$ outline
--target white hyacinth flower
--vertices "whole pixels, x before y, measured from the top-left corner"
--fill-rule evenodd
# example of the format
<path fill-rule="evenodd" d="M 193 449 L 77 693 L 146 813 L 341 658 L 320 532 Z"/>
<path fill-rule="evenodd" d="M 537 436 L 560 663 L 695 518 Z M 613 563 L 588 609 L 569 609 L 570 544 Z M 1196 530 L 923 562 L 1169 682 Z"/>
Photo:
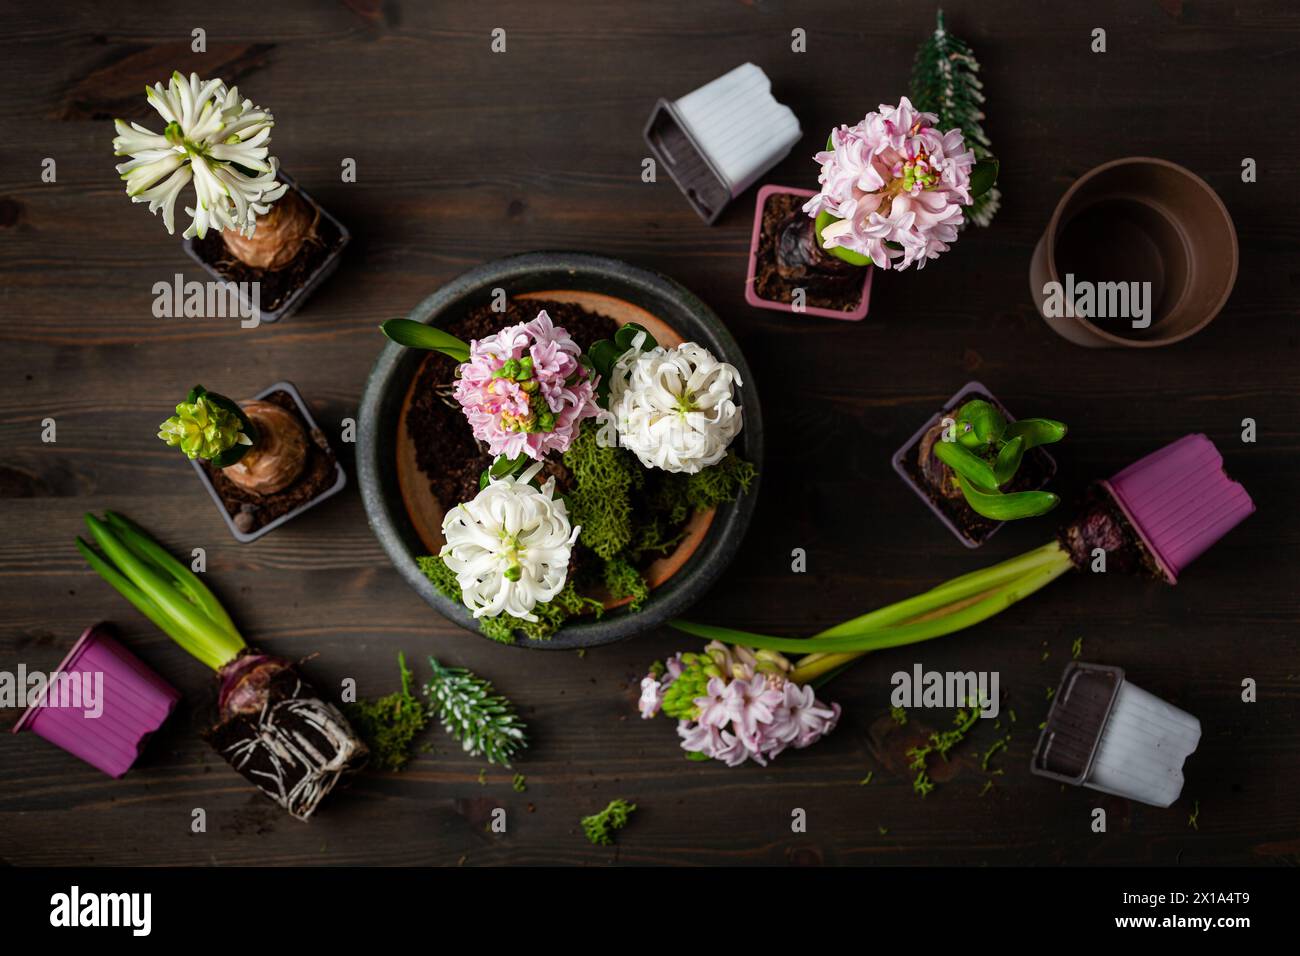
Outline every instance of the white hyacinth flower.
<path fill-rule="evenodd" d="M 165 227 L 174 235 L 174 209 L 181 191 L 193 181 L 197 200 L 195 206 L 184 209 L 193 218 L 183 237 L 204 237 L 210 227 L 220 231 L 229 228 L 251 239 L 255 231 L 257 216 L 265 214 L 287 189 L 287 184 L 277 182 L 278 161 L 269 155 L 270 130 L 274 123 L 272 114 L 239 97 L 238 89 L 219 79 L 203 81 L 193 72 L 187 80 L 175 71 L 166 89 L 159 83 L 145 89 L 148 100 L 167 125 L 160 135 L 138 124 L 116 119 L 115 155 L 133 157 L 116 167 L 133 202 L 148 202 L 151 214 L 162 208 Z"/>
<path fill-rule="evenodd" d="M 742 426 L 742 408 L 735 403 L 734 386 L 743 384 L 734 366 L 718 361 L 709 351 L 696 343 L 685 343 L 670 349 L 659 347 L 643 352 L 639 349 L 644 336 L 639 334 L 630 350 L 615 363 L 610 375 L 610 409 L 615 419 L 620 444 L 634 452 L 642 464 L 671 472 L 694 473 L 721 462 Z"/>
<path fill-rule="evenodd" d="M 565 586 L 572 546 L 581 529 L 572 528 L 564 500 L 554 498 L 555 479 L 550 477 L 539 490 L 529 482 L 542 468 L 540 461 L 517 476 L 492 480 L 472 501 L 458 505 L 445 516 L 442 529 L 447 542 L 439 555 L 456 575 L 464 603 L 476 617 L 494 617 L 503 613 L 532 622 L 538 620 L 532 608 L 554 598 Z"/>

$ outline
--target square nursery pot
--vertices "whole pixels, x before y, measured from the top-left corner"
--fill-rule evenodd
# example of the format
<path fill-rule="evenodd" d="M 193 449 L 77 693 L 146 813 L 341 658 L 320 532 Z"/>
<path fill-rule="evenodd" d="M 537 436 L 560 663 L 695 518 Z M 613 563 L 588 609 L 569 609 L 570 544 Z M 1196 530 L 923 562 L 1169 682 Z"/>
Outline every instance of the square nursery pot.
<path fill-rule="evenodd" d="M 257 281 L 261 285 L 259 321 L 271 323 L 292 315 L 306 300 L 337 268 L 343 250 L 350 240 L 350 232 L 298 185 L 295 179 L 282 170 L 277 173 L 278 179 L 288 184 L 319 216 L 317 228 L 319 242 L 300 251 L 293 261 L 283 269 L 272 271 L 254 268 L 236 260 L 225 247 L 221 233 L 211 229 L 204 239 L 190 238 L 184 244 L 186 253 L 217 281 L 239 283 Z M 243 285 L 238 287 L 240 302 L 245 312 L 252 307 Z"/>
<path fill-rule="evenodd" d="M 27 729 L 114 778 L 123 776 L 135 762 L 149 738 L 168 718 L 181 695 L 112 636 L 107 624 L 98 624 L 86 629 L 54 672 L 84 681 L 102 674 L 102 699 L 97 706 L 102 711 L 96 716 L 87 715 L 84 698 L 78 702 L 51 698 L 49 685 L 37 704 L 28 708 L 12 729 L 13 734 Z"/>
<path fill-rule="evenodd" d="M 1031 761 L 1031 773 L 1050 779 L 1085 787 L 1159 807 L 1168 807 L 1178 799 L 1183 787 L 1183 764 L 1198 746 L 1202 727 L 1195 717 L 1127 681 L 1123 668 L 1076 662 L 1067 665 Z"/>
<path fill-rule="evenodd" d="M 893 469 L 929 507 L 951 532 L 968 548 L 979 548 L 1005 523 L 988 519 L 972 511 L 959 491 L 953 496 L 931 493 L 932 483 L 926 480 L 919 461 L 919 451 L 928 434 L 940 424 L 945 416 L 954 412 L 969 399 L 978 398 L 988 400 L 1011 422 L 1017 420 L 988 389 L 976 380 L 967 383 L 945 403 L 943 407 L 915 432 L 892 457 Z M 1057 466 L 1053 457 L 1041 447 L 1035 447 L 1025 454 L 1020 470 L 1007 489 L 1016 491 L 1039 490 L 1046 486 L 1055 474 Z"/>
<path fill-rule="evenodd" d="M 770 275 L 769 268 L 776 239 L 775 229 L 789 214 L 788 205 L 800 206 L 806 199 L 815 195 L 815 191 L 767 184 L 757 194 L 754 222 L 752 230 L 745 289 L 745 300 L 753 307 L 781 311 L 796 312 L 791 303 L 772 296 L 776 287 L 798 285 L 778 276 L 764 280 L 760 275 Z M 831 294 L 846 297 L 848 308 L 835 308 L 828 299 L 820 305 L 808 304 L 798 313 L 833 319 L 856 321 L 863 319 L 868 311 L 874 266 L 848 267 L 864 273 L 859 289 L 856 275 L 851 282 L 837 283 Z M 772 215 L 767 215 L 769 204 L 773 202 Z"/>
<path fill-rule="evenodd" d="M 696 213 L 708 224 L 713 224 L 728 204 L 789 153 L 802 134 L 796 115 L 772 96 L 770 80 L 759 66 L 747 62 L 675 101 L 659 99 L 642 133 L 659 164 L 664 167 Z"/>
<path fill-rule="evenodd" d="M 256 504 L 253 496 L 220 479 L 214 480 L 214 469 L 205 461 L 196 458 L 190 462 L 222 515 L 233 536 L 241 543 L 250 543 L 336 494 L 347 484 L 346 474 L 297 389 L 291 382 L 280 381 L 254 396 L 255 400 L 271 401 L 297 413 L 306 429 L 308 437 L 308 457 L 303 476 L 278 493 L 259 497 L 266 504 Z M 282 499 L 302 494 L 296 491 L 304 481 L 309 481 L 316 490 L 310 497 L 290 506 Z M 259 524 L 259 513 L 265 507 L 271 515 Z"/>

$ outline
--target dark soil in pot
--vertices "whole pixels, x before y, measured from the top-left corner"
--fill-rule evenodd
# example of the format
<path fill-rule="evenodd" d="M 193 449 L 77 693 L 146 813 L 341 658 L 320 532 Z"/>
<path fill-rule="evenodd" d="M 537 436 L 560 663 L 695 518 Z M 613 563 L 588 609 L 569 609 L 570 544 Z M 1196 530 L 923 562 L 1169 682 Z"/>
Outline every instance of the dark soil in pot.
<path fill-rule="evenodd" d="M 332 488 L 338 480 L 335 456 L 324 435 L 303 418 L 291 394 L 279 389 L 260 399 L 285 409 L 301 424 L 308 436 L 307 453 L 301 474 L 293 483 L 273 494 L 261 495 L 248 491 L 234 483 L 220 470 L 203 461 L 203 466 L 226 511 L 240 532 L 249 534 L 311 501 Z"/>
<path fill-rule="evenodd" d="M 863 298 L 864 269 L 822 252 L 816 242 L 813 219 L 802 211 L 803 197 L 787 193 L 774 193 L 768 196 L 764 207 L 755 264 L 754 290 L 762 299 L 786 303 L 792 302 L 795 288 L 804 288 L 806 306 L 849 312 L 855 309 Z"/>
<path fill-rule="evenodd" d="M 997 407 L 1010 421 L 1015 419 L 995 397 L 979 389 L 967 389 L 941 413 L 933 424 L 906 446 L 899 460 L 900 466 L 915 488 L 946 518 L 955 532 L 972 548 L 983 544 L 1003 523 L 982 516 L 969 507 L 951 469 L 932 453 L 935 443 L 941 440 L 944 418 L 953 418 L 964 403 L 975 398 L 985 399 Z M 1001 489 L 1006 493 L 1039 489 L 1046 485 L 1055 472 L 1055 463 L 1042 448 L 1035 447 L 1026 454 L 1019 470 L 1011 482 Z"/>

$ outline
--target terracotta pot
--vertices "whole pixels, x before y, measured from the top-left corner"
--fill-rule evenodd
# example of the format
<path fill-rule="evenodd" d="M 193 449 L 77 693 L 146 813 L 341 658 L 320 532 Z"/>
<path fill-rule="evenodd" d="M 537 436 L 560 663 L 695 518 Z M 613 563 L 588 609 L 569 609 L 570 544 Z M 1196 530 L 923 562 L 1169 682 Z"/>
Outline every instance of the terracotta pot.
<path fill-rule="evenodd" d="M 814 191 L 774 185 L 768 185 L 761 188 L 757 195 L 754 222 L 751 235 L 745 290 L 745 298 L 748 304 L 755 307 L 780 311 L 796 312 L 790 303 L 763 298 L 756 293 L 755 286 L 758 247 L 761 235 L 763 214 L 769 196 L 776 194 L 788 194 L 806 198 L 815 195 Z M 811 306 L 806 306 L 798 313 L 841 320 L 858 321 L 867 316 L 874 266 L 865 266 L 861 300 L 851 312 Z"/>
<path fill-rule="evenodd" d="M 644 325 L 662 344 L 693 340 L 736 367 L 742 380 L 737 401 L 744 407 L 744 426 L 732 445 L 737 453 L 760 468 L 760 474 L 743 497 L 690 519 L 687 536 L 677 550 L 646 569 L 652 593 L 641 611 L 568 622 L 546 641 L 516 639 L 516 645 L 544 649 L 566 649 L 612 643 L 651 629 L 681 614 L 709 589 L 738 551 L 756 505 L 763 455 L 763 422 L 754 380 L 740 348 L 715 313 L 693 294 L 669 278 L 614 259 L 580 253 L 542 252 L 512 256 L 480 265 L 445 285 L 411 310 L 410 318 L 438 327 L 491 297 L 493 288 L 508 289 L 512 297 L 568 301 L 609 316 L 621 324 L 634 321 Z M 453 622 L 479 634 L 477 623 L 463 604 L 442 594 L 419 570 L 415 559 L 441 549 L 441 509 L 414 461 L 414 448 L 404 426 L 410 390 L 426 357 L 419 351 L 388 343 L 381 350 L 363 394 L 358 422 L 357 467 L 363 502 L 373 531 L 400 573 L 425 601 Z"/>
<path fill-rule="evenodd" d="M 408 411 L 415 400 L 420 374 L 418 370 L 412 378 L 402 405 L 397 430 L 396 466 L 398 481 L 408 517 L 429 554 L 438 554 L 445 544 L 442 526 L 445 513 L 440 502 L 429 492 L 428 479 L 418 465 L 415 445 L 407 429 Z M 655 315 L 622 299 L 605 294 L 568 289 L 553 289 L 517 295 L 515 299 L 570 303 L 611 318 L 621 325 L 634 321 L 651 333 L 659 345 L 671 348 L 685 341 L 678 332 Z M 684 567 L 705 539 L 718 509 L 692 513 L 684 528 L 685 536 L 672 552 L 650 563 L 642 575 L 652 591 L 664 584 Z M 605 593 L 590 593 L 591 597 L 602 600 L 607 611 L 630 604 L 631 597 L 616 599 Z"/>
<path fill-rule="evenodd" d="M 1084 347 L 1154 347 L 1175 343 L 1203 329 L 1222 309 L 1235 282 L 1238 266 L 1237 238 L 1232 220 L 1220 198 L 1203 180 L 1179 165 L 1157 158 L 1131 157 L 1108 162 L 1085 173 L 1063 194 L 1034 253 L 1029 274 L 1032 297 L 1045 320 L 1062 337 Z M 1053 301 L 1051 282 L 1063 289 L 1078 283 L 1151 283 L 1144 328 L 1135 326 L 1133 317 L 1085 317 L 1052 313 L 1065 294 Z"/>

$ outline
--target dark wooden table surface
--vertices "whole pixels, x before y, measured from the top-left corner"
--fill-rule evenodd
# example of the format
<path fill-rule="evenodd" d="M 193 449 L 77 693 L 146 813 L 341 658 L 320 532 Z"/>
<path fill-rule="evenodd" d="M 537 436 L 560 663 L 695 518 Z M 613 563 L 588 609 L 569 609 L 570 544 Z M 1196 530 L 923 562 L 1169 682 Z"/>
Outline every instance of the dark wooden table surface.
<path fill-rule="evenodd" d="M 9 0 L 0 45 L 0 343 L 0 668 L 51 668 L 86 624 L 112 619 L 135 651 L 186 694 L 183 704 L 130 775 L 113 781 L 32 735 L 0 735 L 0 862 L 19 864 L 989 863 L 1276 864 L 1300 860 L 1300 710 L 1295 485 L 1300 436 L 1297 336 L 1300 19 L 1286 2 L 949 3 L 949 24 L 982 58 L 1005 206 L 989 231 L 973 231 L 923 272 L 877 274 L 869 319 L 856 325 L 751 309 L 742 300 L 753 191 L 705 228 L 668 180 L 641 182 L 642 126 L 657 96 L 677 97 L 746 60 L 762 65 L 804 126 L 803 141 L 765 180 L 799 187 L 816 183 L 811 156 L 829 129 L 905 92 L 914 48 L 932 26 L 933 5 L 908 2 L 415 3 L 21 4 Z M 977 554 L 963 549 L 890 470 L 889 455 L 963 382 L 979 378 L 1016 411 L 1069 422 L 1057 483 L 1068 500 L 1131 460 L 1190 431 L 1209 433 L 1259 508 L 1173 587 L 1115 576 L 1073 576 L 966 634 L 867 660 L 827 689 L 846 714 L 834 736 L 763 770 L 683 761 L 670 722 L 637 719 L 637 681 L 649 661 L 693 643 L 668 629 L 582 655 L 505 649 L 450 626 L 404 585 L 369 531 L 356 487 L 249 547 L 234 542 L 185 462 L 154 437 L 155 427 L 194 380 L 239 396 L 284 378 L 295 381 L 332 434 L 354 411 L 381 339 L 375 328 L 469 267 L 508 253 L 557 248 L 597 251 L 668 273 L 701 295 L 727 322 L 753 366 L 769 429 L 761 502 L 741 555 L 692 615 L 754 630 L 803 634 L 1037 545 L 1052 534 L 1054 518 L 1011 525 Z M 471 666 L 516 700 L 532 727 L 524 794 L 511 789 L 511 773 L 465 757 L 438 729 L 405 773 L 365 773 L 304 826 L 255 793 L 198 739 L 210 677 L 86 568 L 71 545 L 83 511 L 111 508 L 136 516 L 176 551 L 207 548 L 209 579 L 252 639 L 291 658 L 315 654 L 306 671 L 323 688 L 353 676 L 365 695 L 395 689 L 397 652 Z M 290 321 L 246 331 L 230 320 L 155 319 L 151 286 L 178 273 L 204 279 L 157 220 L 125 199 L 113 168 L 111 116 L 147 117 L 141 87 L 177 69 L 227 77 L 276 113 L 275 154 L 355 235 L 340 271 Z M 1026 278 L 1032 248 L 1061 192 L 1091 165 L 1138 153 L 1186 164 L 1217 189 L 1237 223 L 1242 265 L 1235 292 L 1219 320 L 1193 339 L 1164 350 L 1090 351 L 1065 343 L 1035 316 Z M 1179 804 L 1165 811 L 1043 781 L 1026 770 L 1038 723 L 1076 637 L 1087 659 L 1126 667 L 1132 680 L 1198 715 L 1205 731 Z M 918 662 L 932 669 L 996 669 L 1019 723 L 992 779 L 978 765 L 996 733 L 982 724 L 923 799 L 915 795 L 888 717 L 889 674 Z M 641 808 L 613 849 L 588 846 L 577 819 L 621 795 Z M 946 712 L 914 712 L 910 731 L 944 724 Z M 1090 831 L 1092 807 L 1108 809 L 1108 833 Z M 487 831 L 495 807 L 507 808 L 508 833 Z M 1242 158 L 1258 159 L 1258 183 L 1241 182 Z M 807 549 L 807 573 L 791 573 L 791 549 Z M 188 51 L 193 28 L 206 29 L 207 53 Z M 1240 701 L 1245 677 L 1259 682 L 1258 703 Z M 1093 28 L 1107 29 L 1107 52 L 1089 51 Z M 192 809 L 207 810 L 207 833 L 191 833 Z M 489 51 L 494 27 L 506 29 L 507 53 Z M 344 157 L 357 160 L 357 182 L 339 181 Z M 1258 421 L 1258 442 L 1240 441 L 1245 417 Z M 57 421 L 57 443 L 40 441 L 44 418 Z M 807 53 L 790 50 L 795 27 L 807 30 Z M 791 832 L 793 809 L 807 811 L 807 833 Z M 57 161 L 57 182 L 41 182 L 44 158 Z"/>

